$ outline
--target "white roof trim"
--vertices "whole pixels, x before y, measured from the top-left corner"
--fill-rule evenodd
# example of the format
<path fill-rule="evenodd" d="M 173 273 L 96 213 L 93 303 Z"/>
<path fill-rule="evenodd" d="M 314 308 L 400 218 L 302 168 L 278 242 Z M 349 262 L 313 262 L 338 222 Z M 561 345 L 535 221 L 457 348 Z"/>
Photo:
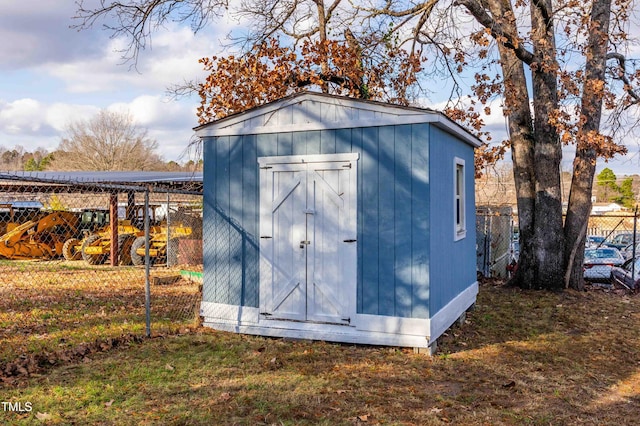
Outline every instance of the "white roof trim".
<path fill-rule="evenodd" d="M 352 128 L 356 128 L 411 124 L 431 123 L 445 131 L 454 135 L 475 147 L 481 146 L 481 141 L 463 128 L 439 112 L 428 110 L 359 100 L 350 98 L 327 95 L 310 92 L 291 96 L 250 110 L 227 117 L 199 127 L 195 129 L 196 135 L 201 138 L 210 137 L 281 133 Z M 316 101 L 340 107 L 350 107 L 385 114 L 385 116 L 375 119 L 349 119 L 341 121 L 313 121 L 301 124 L 240 127 L 234 125 L 262 116 L 268 115 L 292 105 L 300 104 L 305 101 Z"/>

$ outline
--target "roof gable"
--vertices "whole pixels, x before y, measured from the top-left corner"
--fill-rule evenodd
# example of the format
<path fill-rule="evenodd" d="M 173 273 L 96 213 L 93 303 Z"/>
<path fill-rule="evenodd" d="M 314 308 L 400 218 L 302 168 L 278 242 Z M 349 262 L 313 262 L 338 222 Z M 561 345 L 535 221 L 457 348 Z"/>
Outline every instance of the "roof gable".
<path fill-rule="evenodd" d="M 444 114 L 428 109 L 401 106 L 312 92 L 302 92 L 275 101 L 195 128 L 197 136 L 204 137 L 272 133 L 366 127 L 406 124 L 431 123 L 454 135 L 475 147 L 481 144 L 478 139 L 456 123 L 447 118 Z"/>

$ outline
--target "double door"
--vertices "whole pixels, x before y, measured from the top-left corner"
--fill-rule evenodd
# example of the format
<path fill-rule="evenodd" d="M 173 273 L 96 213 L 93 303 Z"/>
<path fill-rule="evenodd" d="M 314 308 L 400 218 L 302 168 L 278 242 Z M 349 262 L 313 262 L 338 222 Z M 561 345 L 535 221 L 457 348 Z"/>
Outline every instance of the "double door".
<path fill-rule="evenodd" d="M 356 198 L 357 154 L 335 154 L 298 157 L 260 157 L 260 245 L 261 259 L 260 282 L 260 312 L 264 319 L 273 319 L 340 324 L 348 325 L 355 311 L 357 251 L 356 230 Z"/>

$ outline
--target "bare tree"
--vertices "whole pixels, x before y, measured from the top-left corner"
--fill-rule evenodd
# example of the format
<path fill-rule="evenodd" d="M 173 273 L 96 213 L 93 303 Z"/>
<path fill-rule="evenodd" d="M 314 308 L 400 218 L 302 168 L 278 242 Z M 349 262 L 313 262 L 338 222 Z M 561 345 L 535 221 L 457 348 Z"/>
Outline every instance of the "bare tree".
<path fill-rule="evenodd" d="M 156 141 L 149 138 L 146 129 L 141 129 L 136 126 L 128 113 L 121 113 L 103 110 L 90 120 L 80 120 L 70 123 L 65 130 L 65 135 L 62 140 L 55 155 L 51 169 L 66 170 L 121 171 L 128 170 L 149 170 L 163 168 L 162 158 L 155 152 L 158 146 Z"/>

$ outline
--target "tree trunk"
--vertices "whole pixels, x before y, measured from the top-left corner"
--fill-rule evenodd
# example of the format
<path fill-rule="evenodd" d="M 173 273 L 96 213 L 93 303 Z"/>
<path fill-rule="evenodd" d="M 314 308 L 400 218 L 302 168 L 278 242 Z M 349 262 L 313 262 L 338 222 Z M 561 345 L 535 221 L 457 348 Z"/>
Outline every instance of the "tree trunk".
<path fill-rule="evenodd" d="M 520 239 L 520 251 L 518 269 L 509 284 L 524 288 L 531 288 L 536 281 L 535 266 L 533 262 L 535 250 L 534 244 L 535 180 L 533 127 L 532 116 L 529 103 L 521 100 L 530 98 L 525 75 L 524 64 L 511 49 L 500 44 L 498 46 L 505 87 L 504 94 L 504 109 L 508 119 L 508 125 L 518 211 L 518 223 Z M 505 2 L 490 0 L 488 6 L 494 16 L 509 16 Z M 515 21 L 511 20 L 503 24 L 509 26 L 510 31 L 516 30 Z"/>
<path fill-rule="evenodd" d="M 566 220 L 564 229 L 565 245 L 564 259 L 566 267 L 565 278 L 565 286 L 580 290 L 584 288 L 583 272 L 584 250 L 586 232 L 591 208 L 591 197 L 595 172 L 596 156 L 596 151 L 593 146 L 594 141 L 590 139 L 599 131 L 603 98 L 603 85 L 605 73 L 611 5 L 611 0 L 596 0 L 592 5 L 590 35 L 586 53 L 585 82 L 583 90 L 580 121 L 582 125 L 578 132 L 576 155 L 573 165 L 573 173 Z"/>
<path fill-rule="evenodd" d="M 529 96 L 524 70 L 525 62 L 517 56 L 512 47 L 499 44 L 505 91 L 505 110 L 508 117 L 515 184 L 517 197 L 520 238 L 520 252 L 518 269 L 510 284 L 523 288 L 534 289 L 559 289 L 563 287 L 563 252 L 562 213 L 559 166 L 561 159 L 561 148 L 557 131 L 550 123 L 550 115 L 558 104 L 556 74 L 557 69 L 553 28 L 549 18 L 536 6 L 532 6 L 532 28 L 537 29 L 534 33 L 535 54 L 531 65 L 533 82 L 533 96 Z M 517 34 L 516 20 L 505 18 L 514 15 L 509 3 L 496 0 L 488 0 L 487 4 L 493 16 L 502 16 L 501 25 L 506 34 Z M 534 98 L 533 107 L 536 114 L 532 114 L 529 103 L 522 100 Z M 543 1 L 540 7 L 547 6 L 551 11 L 549 1 Z M 532 123 L 532 116 L 536 116 L 536 122 Z M 468 8 L 474 6 L 463 2 Z"/>
<path fill-rule="evenodd" d="M 322 48 L 326 48 L 327 35 L 326 20 L 326 14 L 323 0 L 313 0 L 316 3 L 317 9 L 318 26 L 319 32 L 318 30 L 319 39 L 322 44 Z M 321 73 L 326 76 L 329 74 L 328 58 L 326 56 L 322 59 L 321 68 Z M 322 93 L 329 93 L 329 82 L 324 81 L 320 84 Z"/>
<path fill-rule="evenodd" d="M 554 27 L 551 13 L 552 9 L 551 0 L 541 0 L 531 3 L 532 29 L 532 38 L 534 49 L 534 61 L 531 65 L 532 70 L 534 118 L 534 138 L 535 142 L 534 157 L 536 196 L 534 222 L 534 238 L 536 273 L 536 288 L 547 289 L 563 289 L 563 278 L 564 266 L 563 262 L 564 246 L 560 176 L 560 165 L 562 157 L 561 145 L 557 130 L 550 121 L 553 112 L 558 108 L 558 98 L 557 75 L 558 65 L 556 59 Z"/>

